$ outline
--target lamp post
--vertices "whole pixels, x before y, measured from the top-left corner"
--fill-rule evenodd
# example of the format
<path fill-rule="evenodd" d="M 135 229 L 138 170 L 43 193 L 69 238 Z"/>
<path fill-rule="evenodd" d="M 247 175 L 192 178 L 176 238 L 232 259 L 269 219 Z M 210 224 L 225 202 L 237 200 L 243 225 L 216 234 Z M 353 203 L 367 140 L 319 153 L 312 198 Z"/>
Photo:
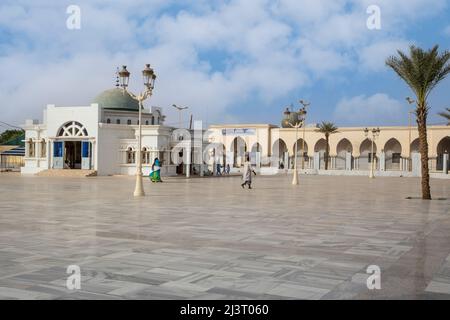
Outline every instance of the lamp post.
<path fill-rule="evenodd" d="M 416 112 L 414 111 L 416 110 L 409 110 L 408 113 L 409 132 L 409 143 L 408 148 L 409 152 L 408 167 L 408 171 L 411 171 L 412 164 L 411 153 L 411 146 L 412 140 L 411 142 L 412 136 L 412 113 Z M 411 105 L 411 104 L 416 103 L 414 102 L 416 101 L 409 97 L 406 97 L 407 102 Z"/>
<path fill-rule="evenodd" d="M 297 156 L 298 150 L 297 146 L 298 142 L 298 130 L 300 126 L 301 128 L 302 122 L 300 119 L 297 119 L 297 121 L 295 125 L 292 125 L 290 122 L 289 125 L 293 128 L 295 128 L 296 134 L 294 158 L 294 165 L 293 176 L 292 185 L 298 185 L 298 179 L 297 160 Z"/>
<path fill-rule="evenodd" d="M 369 176 L 369 178 L 374 178 L 374 164 L 375 160 L 374 153 L 374 140 L 378 137 L 380 133 L 380 129 L 378 128 L 374 128 L 371 130 L 370 130 L 367 128 L 365 128 L 364 131 L 366 137 L 368 137 L 369 133 L 369 130 L 372 134 L 371 153 L 371 166 Z"/>
<path fill-rule="evenodd" d="M 120 85 L 123 89 L 124 94 L 126 91 L 131 97 L 139 102 L 138 144 L 138 152 L 136 164 L 136 183 L 134 193 L 134 197 L 140 197 L 145 195 L 143 187 L 142 172 L 142 127 L 142 115 L 143 101 L 150 97 L 151 97 L 153 91 L 156 78 L 154 71 L 150 66 L 150 64 L 146 64 L 145 68 L 142 71 L 143 79 L 145 88 L 143 92 L 138 95 L 136 95 L 128 91 L 127 87 L 128 88 L 130 73 L 124 65 L 120 71 L 119 70 Z"/>
<path fill-rule="evenodd" d="M 182 111 L 189 108 L 187 107 L 182 107 L 178 106 L 175 104 L 173 104 L 172 107 L 176 108 L 179 112 L 179 128 L 183 127 L 182 126 Z"/>
<path fill-rule="evenodd" d="M 304 154 L 305 146 L 305 140 L 306 122 L 306 115 L 307 113 L 306 108 L 312 103 L 307 102 L 303 100 L 298 101 L 303 105 L 303 107 L 300 111 L 300 112 L 303 117 L 303 130 L 302 147 L 302 151 Z M 304 156 L 302 153 L 302 170 L 304 170 Z"/>

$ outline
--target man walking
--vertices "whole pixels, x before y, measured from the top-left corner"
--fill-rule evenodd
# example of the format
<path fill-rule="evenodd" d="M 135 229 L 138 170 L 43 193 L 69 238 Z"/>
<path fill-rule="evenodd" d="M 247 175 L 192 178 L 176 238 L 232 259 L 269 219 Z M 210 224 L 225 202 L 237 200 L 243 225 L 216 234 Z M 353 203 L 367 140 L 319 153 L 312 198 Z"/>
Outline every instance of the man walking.
<path fill-rule="evenodd" d="M 253 169 L 250 162 L 249 156 L 246 156 L 246 160 L 244 164 L 243 173 L 243 181 L 244 181 L 241 185 L 242 188 L 245 188 L 245 185 L 248 185 L 248 189 L 252 189 L 251 185 L 252 181 L 252 174 L 253 172 L 256 176 L 256 172 Z"/>

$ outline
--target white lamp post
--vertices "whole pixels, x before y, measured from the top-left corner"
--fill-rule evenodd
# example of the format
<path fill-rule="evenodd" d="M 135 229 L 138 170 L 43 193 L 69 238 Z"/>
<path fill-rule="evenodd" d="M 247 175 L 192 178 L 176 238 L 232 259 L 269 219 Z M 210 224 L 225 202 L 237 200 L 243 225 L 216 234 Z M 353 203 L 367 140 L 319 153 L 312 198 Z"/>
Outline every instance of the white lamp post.
<path fill-rule="evenodd" d="M 370 169 L 369 178 L 375 178 L 374 173 L 374 164 L 375 160 L 374 151 L 374 140 L 378 137 L 380 133 L 380 129 L 378 128 L 374 128 L 371 130 L 370 130 L 367 128 L 365 128 L 364 131 L 366 137 L 368 137 L 369 133 L 369 130 L 372 134 L 371 145 L 371 165 Z"/>
<path fill-rule="evenodd" d="M 302 151 L 304 154 L 305 146 L 305 140 L 306 122 L 306 115 L 307 113 L 306 108 L 312 103 L 302 100 L 298 101 L 303 105 L 303 107 L 300 111 L 303 116 L 303 130 L 302 147 Z M 304 155 L 302 155 L 302 169 L 304 169 Z"/>
<path fill-rule="evenodd" d="M 138 152 L 136 160 L 136 183 L 134 193 L 134 197 L 140 197 L 145 195 L 143 187 L 142 172 L 142 128 L 142 115 L 143 101 L 150 97 L 151 97 L 153 91 L 156 78 L 154 71 L 150 66 L 150 64 L 146 64 L 146 66 L 142 72 L 145 89 L 143 92 L 138 95 L 134 95 L 133 93 L 129 92 L 127 88 L 129 82 L 130 72 L 126 68 L 126 66 L 123 66 L 121 71 L 119 71 L 120 84 L 124 91 L 128 93 L 131 97 L 139 102 L 138 144 Z"/>

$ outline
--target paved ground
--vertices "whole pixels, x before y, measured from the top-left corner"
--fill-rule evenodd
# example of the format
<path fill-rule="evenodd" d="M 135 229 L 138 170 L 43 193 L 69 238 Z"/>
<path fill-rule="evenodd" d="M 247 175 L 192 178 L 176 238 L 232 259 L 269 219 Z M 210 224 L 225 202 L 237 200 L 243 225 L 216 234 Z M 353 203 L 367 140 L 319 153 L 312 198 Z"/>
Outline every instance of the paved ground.
<path fill-rule="evenodd" d="M 3 173 L 0 177 L 0 298 L 33 299 L 174 299 L 372 299 L 412 298 L 423 299 L 450 298 L 450 200 L 406 200 L 406 196 L 419 196 L 419 180 L 414 178 L 387 178 L 300 176 L 300 186 L 292 187 L 289 176 L 257 177 L 253 190 L 241 190 L 239 178 L 169 179 L 161 184 L 145 184 L 147 195 L 144 199 L 133 199 L 134 179 L 130 177 L 62 178 L 22 177 Z M 80 265 L 82 274 L 81 291 L 70 291 L 65 287 L 67 265 Z M 381 290 L 369 291 L 366 285 L 367 267 L 373 263 L 381 268 Z M 432 180 L 433 196 L 450 198 L 450 184 L 448 180 Z"/>

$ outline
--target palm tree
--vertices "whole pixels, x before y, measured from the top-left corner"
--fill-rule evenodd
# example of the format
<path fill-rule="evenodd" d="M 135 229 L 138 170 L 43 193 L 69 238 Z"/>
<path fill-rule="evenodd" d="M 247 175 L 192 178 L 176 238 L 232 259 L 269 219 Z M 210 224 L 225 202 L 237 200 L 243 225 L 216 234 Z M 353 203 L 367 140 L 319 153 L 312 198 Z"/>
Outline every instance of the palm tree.
<path fill-rule="evenodd" d="M 410 46 L 409 51 L 409 56 L 398 49 L 398 56 L 390 56 L 386 61 L 386 65 L 393 69 L 401 79 L 403 79 L 416 95 L 416 109 L 415 111 L 417 120 L 419 135 L 419 145 L 421 156 L 422 186 L 422 199 L 431 200 L 431 195 L 429 181 L 428 150 L 427 133 L 427 117 L 429 109 L 427 100 L 429 95 L 439 82 L 441 82 L 450 72 L 450 52 L 446 50 L 440 53 L 438 45 L 427 51 L 415 46 Z"/>
<path fill-rule="evenodd" d="M 450 126 L 450 108 L 446 108 L 446 111 L 438 113 L 438 114 L 444 118 L 448 121 L 447 124 L 447 126 Z"/>
<path fill-rule="evenodd" d="M 322 122 L 321 124 L 316 127 L 319 128 L 315 131 L 319 132 L 324 133 L 326 142 L 325 161 L 325 170 L 328 170 L 329 150 L 329 137 L 330 135 L 338 132 L 338 128 L 331 122 Z"/>

